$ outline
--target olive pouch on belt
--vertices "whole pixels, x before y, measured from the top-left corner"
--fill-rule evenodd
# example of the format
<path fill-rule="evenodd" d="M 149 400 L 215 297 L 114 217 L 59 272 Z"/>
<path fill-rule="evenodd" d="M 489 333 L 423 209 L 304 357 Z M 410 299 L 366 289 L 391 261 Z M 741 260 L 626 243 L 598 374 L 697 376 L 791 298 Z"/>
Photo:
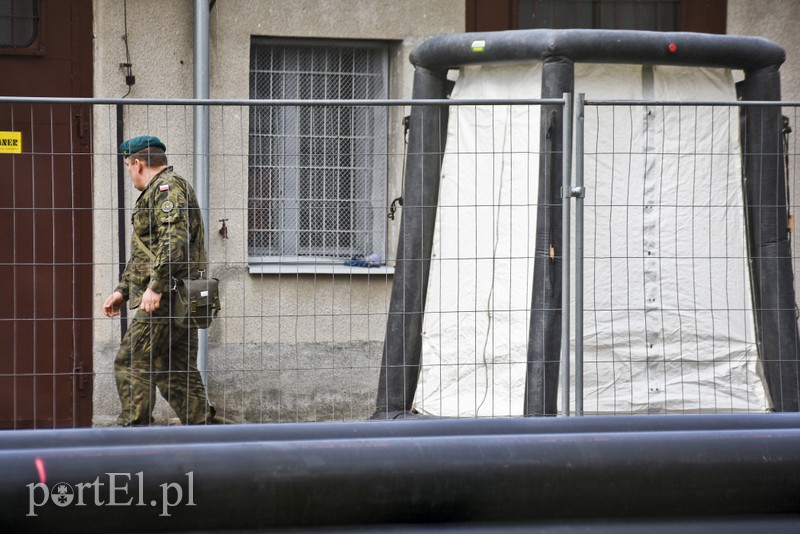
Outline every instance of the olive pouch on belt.
<path fill-rule="evenodd" d="M 219 294 L 219 281 L 215 278 L 173 278 L 171 291 L 174 295 L 172 302 L 172 320 L 175 325 L 181 327 L 194 327 L 200 329 L 207 329 L 221 309 Z M 154 255 L 144 244 L 138 235 L 134 230 L 133 235 L 134 242 L 150 257 L 151 262 L 155 261 Z M 201 248 L 201 261 L 205 264 L 205 251 Z"/>
<path fill-rule="evenodd" d="M 219 296 L 219 281 L 215 278 L 209 278 L 191 279 L 186 278 L 182 279 L 173 279 L 173 290 L 174 294 L 173 305 L 173 320 L 176 326 L 193 327 L 200 329 L 207 329 L 214 318 L 219 312 L 221 308 Z"/>

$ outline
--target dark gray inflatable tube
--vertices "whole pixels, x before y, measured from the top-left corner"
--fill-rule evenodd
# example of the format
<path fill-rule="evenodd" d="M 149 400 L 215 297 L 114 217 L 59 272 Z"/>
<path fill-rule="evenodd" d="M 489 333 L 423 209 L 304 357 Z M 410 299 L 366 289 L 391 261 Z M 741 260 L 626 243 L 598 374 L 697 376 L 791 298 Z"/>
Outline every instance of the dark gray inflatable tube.
<path fill-rule="evenodd" d="M 562 311 L 562 204 L 561 191 L 564 176 L 563 161 L 563 136 L 564 106 L 546 105 L 541 108 L 540 147 L 538 182 L 536 237 L 528 342 L 524 416 L 556 415 L 561 357 Z M 566 57 L 547 57 L 542 65 L 541 98 L 563 98 L 563 94 L 574 92 L 574 63 Z"/>
<path fill-rule="evenodd" d="M 566 57 L 575 62 L 679 65 L 717 67 L 748 70 L 780 65 L 785 61 L 785 53 L 783 49 L 767 39 L 757 37 L 720 35 L 680 32 L 661 32 L 614 30 L 523 30 L 445 35 L 430 38 L 411 53 L 411 63 L 435 71 L 445 70 L 468 64 L 544 60 L 551 57 Z M 472 46 L 477 41 L 483 41 L 483 46 L 476 48 Z M 674 44 L 674 53 L 669 47 Z"/>
<path fill-rule="evenodd" d="M 411 110 L 406 171 L 404 182 L 402 215 L 393 284 L 385 338 L 376 404 L 375 418 L 387 418 L 387 414 L 411 410 L 420 370 L 422 324 L 429 277 L 431 253 L 439 192 L 439 179 L 447 129 L 448 106 L 414 106 Z M 442 99 L 446 97 L 447 79 L 419 66 L 415 71 L 413 93 L 414 99 Z"/>
<path fill-rule="evenodd" d="M 766 382 L 773 408 L 777 411 L 800 411 L 800 374 L 798 368 L 800 357 L 800 346 L 797 325 L 797 315 L 787 209 L 786 186 L 783 157 L 781 108 L 777 106 L 745 106 L 743 110 L 744 118 L 744 137 L 743 142 L 749 249 L 753 279 L 753 293 L 759 344 Z M 780 88 L 780 75 L 777 67 L 772 66 L 749 71 L 743 83 L 743 99 L 754 101 L 779 101 L 781 97 Z"/>

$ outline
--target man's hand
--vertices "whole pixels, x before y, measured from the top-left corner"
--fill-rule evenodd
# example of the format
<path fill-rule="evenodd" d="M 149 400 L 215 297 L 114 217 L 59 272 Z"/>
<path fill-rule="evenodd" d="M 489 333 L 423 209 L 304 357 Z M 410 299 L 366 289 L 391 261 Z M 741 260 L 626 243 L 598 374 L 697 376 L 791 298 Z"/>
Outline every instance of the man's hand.
<path fill-rule="evenodd" d="M 140 307 L 143 311 L 150 313 L 156 310 L 160 307 L 161 293 L 157 293 L 148 287 L 143 296 L 142 297 Z"/>
<path fill-rule="evenodd" d="M 103 313 L 108 317 L 115 317 L 119 315 L 121 306 L 124 304 L 124 299 L 123 295 L 119 291 L 115 291 L 107 298 L 103 306 Z"/>

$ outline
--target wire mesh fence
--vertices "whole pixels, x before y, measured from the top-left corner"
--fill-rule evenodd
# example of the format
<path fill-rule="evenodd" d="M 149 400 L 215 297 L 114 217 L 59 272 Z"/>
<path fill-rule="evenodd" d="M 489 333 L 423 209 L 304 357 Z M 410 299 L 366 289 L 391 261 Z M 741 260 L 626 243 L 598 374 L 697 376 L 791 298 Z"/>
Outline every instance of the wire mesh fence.
<path fill-rule="evenodd" d="M 200 367 L 211 403 L 225 418 L 247 423 L 367 419 L 375 413 L 396 269 L 398 246 L 403 247 L 403 212 L 412 208 L 402 193 L 421 184 L 407 182 L 406 114 L 411 101 L 208 102 L 210 138 L 206 226 L 210 275 L 220 279 L 222 311 L 201 339 Z M 557 378 L 560 388 L 570 387 L 570 408 L 589 414 L 758 412 L 769 410 L 754 305 L 739 106 L 726 103 L 589 102 L 583 109 L 580 148 L 571 161 L 582 170 L 586 196 L 580 198 L 583 233 L 571 240 L 573 258 L 580 238 L 584 263 L 571 265 L 569 300 L 553 312 L 580 316 L 581 333 L 568 330 L 570 367 Z M 110 319 L 102 314 L 102 303 L 115 286 L 131 252 L 131 215 L 138 197 L 116 148 L 121 140 L 143 134 L 157 135 L 166 145 L 170 166 L 189 181 L 198 174 L 192 141 L 193 101 L 46 101 L 2 99 L 0 131 L 21 136 L 19 151 L 9 144 L 0 157 L 2 237 L 1 280 L 11 304 L 0 312 L 0 335 L 9 349 L 0 358 L 3 428 L 111 425 L 121 410 L 113 366 L 121 338 L 135 311 Z M 557 239 L 543 249 L 536 243 L 539 214 L 564 207 L 564 190 L 543 190 L 540 179 L 564 154 L 546 143 L 550 134 L 543 102 L 450 102 L 446 115 L 440 106 L 420 106 L 444 140 L 438 195 L 430 257 L 402 258 L 404 262 L 430 266 L 421 336 L 401 343 L 420 346 L 419 382 L 414 391 L 413 410 L 424 414 L 465 417 L 498 417 L 524 414 L 536 261 L 560 272 L 564 249 Z M 781 166 L 788 180 L 786 211 L 794 213 L 797 142 L 790 130 L 797 120 L 797 106 L 785 102 L 787 129 L 764 134 L 782 136 Z M 153 424 L 176 424 L 176 413 L 160 396 Z M 790 227 L 775 239 L 790 236 L 794 267 L 796 238 Z M 263 117 L 306 117 L 287 125 Z M 564 365 L 560 354 L 548 354 L 550 364 Z M 546 282 L 543 291 L 562 291 Z"/>
<path fill-rule="evenodd" d="M 586 395 L 583 402 L 587 412 L 624 413 L 762 411 L 767 408 L 765 388 L 759 373 L 757 347 L 748 260 L 738 108 L 717 106 L 620 105 L 611 107 L 586 106 L 586 191 L 584 349 Z"/>
<path fill-rule="evenodd" d="M 584 319 L 587 329 L 582 337 L 589 366 L 583 376 L 588 388 L 583 399 L 587 410 L 614 413 L 716 413 L 773 410 L 797 400 L 798 391 L 784 387 L 790 375 L 796 375 L 796 342 L 776 348 L 769 340 L 796 339 L 797 317 L 791 274 L 759 275 L 759 263 L 784 261 L 786 272 L 796 268 L 792 219 L 797 201 L 793 189 L 795 171 L 790 124 L 797 118 L 795 106 L 780 107 L 767 104 L 757 108 L 720 103 L 659 103 L 624 105 L 586 107 L 586 206 Z M 791 294 L 790 299 L 765 302 L 765 296 L 782 286 Z M 781 329 L 764 318 L 771 314 L 785 314 L 787 327 Z M 771 126 L 747 127 L 770 112 L 775 118 Z M 609 141 L 608 123 L 624 135 Z M 794 360 L 791 367 L 783 367 L 786 359 Z M 762 246 L 766 234 L 771 248 Z"/>

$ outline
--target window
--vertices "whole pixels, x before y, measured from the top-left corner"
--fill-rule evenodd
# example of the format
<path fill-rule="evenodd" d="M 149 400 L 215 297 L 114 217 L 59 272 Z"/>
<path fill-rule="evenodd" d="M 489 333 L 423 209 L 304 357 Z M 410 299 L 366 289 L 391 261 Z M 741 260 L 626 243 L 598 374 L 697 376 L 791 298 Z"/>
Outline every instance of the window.
<path fill-rule="evenodd" d="M 561 0 L 519 0 L 519 28 L 551 28 L 558 29 L 575 28 L 598 29 L 625 29 L 663 31 L 677 31 L 678 27 L 680 1 L 676 0 L 575 0 L 568 2 Z"/>
<path fill-rule="evenodd" d="M 385 107 L 326 104 L 322 105 L 251 105 L 249 138 L 248 247 L 251 264 L 278 262 L 282 263 L 339 265 L 352 256 L 378 253 L 385 259 L 387 148 L 387 111 Z M 384 45 L 367 43 L 272 41 L 254 39 L 251 44 L 250 99 L 289 100 L 355 100 L 384 99 L 388 97 L 388 48 Z"/>
<path fill-rule="evenodd" d="M 8 51 L 10 49 L 16 51 L 35 47 L 38 43 L 40 31 L 40 6 L 38 0 L 0 0 L 0 50 Z"/>
<path fill-rule="evenodd" d="M 727 0 L 484 0 L 466 0 L 466 31 L 489 31 L 544 28 L 563 29 L 575 28 L 588 29 L 616 29 L 694 32 L 726 34 Z"/>

